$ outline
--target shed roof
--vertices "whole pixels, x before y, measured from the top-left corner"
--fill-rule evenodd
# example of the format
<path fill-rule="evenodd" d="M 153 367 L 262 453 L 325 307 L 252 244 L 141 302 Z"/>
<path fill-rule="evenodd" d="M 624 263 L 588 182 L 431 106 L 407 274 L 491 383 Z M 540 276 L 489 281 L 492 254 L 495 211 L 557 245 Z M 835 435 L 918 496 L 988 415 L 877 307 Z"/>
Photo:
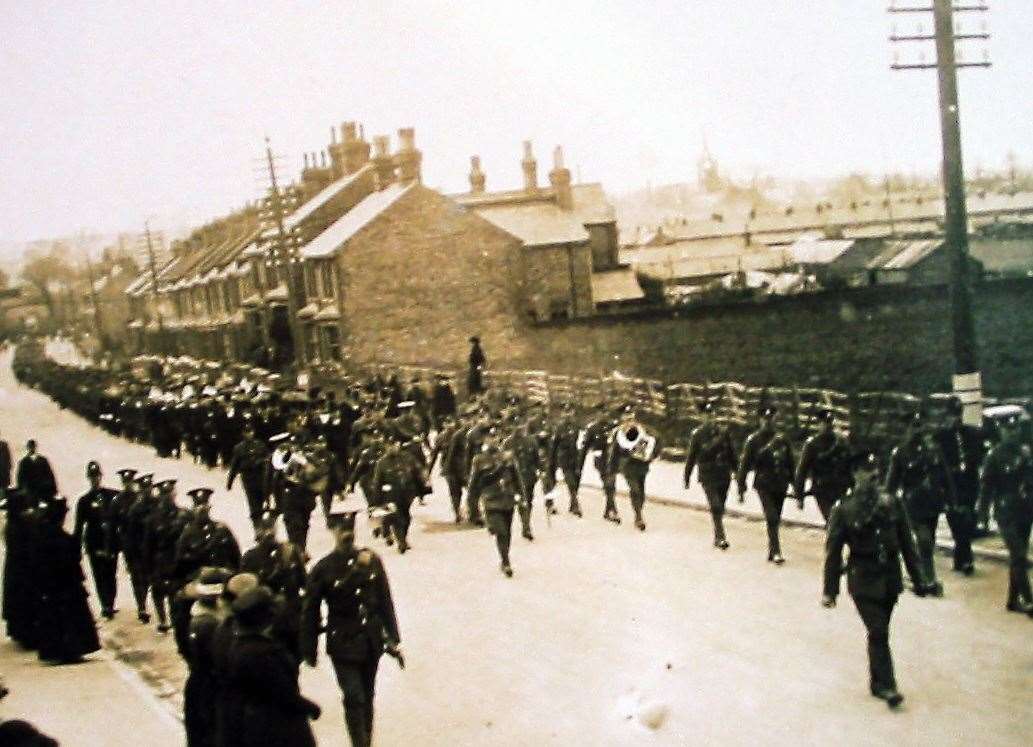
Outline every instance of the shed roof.
<path fill-rule="evenodd" d="M 622 268 L 615 270 L 592 273 L 591 279 L 592 295 L 594 303 L 624 302 L 644 299 L 645 295 L 632 268 Z"/>
<path fill-rule="evenodd" d="M 855 242 L 851 240 L 800 240 L 789 246 L 788 250 L 796 263 L 803 264 L 829 264 L 839 258 L 853 247 Z"/>
<path fill-rule="evenodd" d="M 910 269 L 929 256 L 943 245 L 943 239 L 924 239 L 926 240 L 903 241 L 889 242 L 883 250 L 873 259 L 868 262 L 867 269 L 872 270 L 903 270 Z"/>

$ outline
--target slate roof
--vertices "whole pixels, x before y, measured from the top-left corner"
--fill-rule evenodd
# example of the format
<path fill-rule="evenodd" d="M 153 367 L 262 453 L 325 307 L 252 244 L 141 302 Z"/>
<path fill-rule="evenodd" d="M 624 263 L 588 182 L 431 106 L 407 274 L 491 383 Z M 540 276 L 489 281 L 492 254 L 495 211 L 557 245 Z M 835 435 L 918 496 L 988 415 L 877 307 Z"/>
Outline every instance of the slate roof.
<path fill-rule="evenodd" d="M 285 230 L 290 231 L 328 202 L 344 189 L 373 171 L 373 165 L 367 164 L 352 174 L 347 175 L 329 184 L 302 205 L 284 220 Z"/>
<path fill-rule="evenodd" d="M 411 191 L 416 182 L 405 185 L 394 183 L 383 190 L 371 194 L 361 201 L 303 248 L 301 254 L 303 258 L 310 259 L 328 257 L 335 253 L 360 231 L 404 195 Z"/>

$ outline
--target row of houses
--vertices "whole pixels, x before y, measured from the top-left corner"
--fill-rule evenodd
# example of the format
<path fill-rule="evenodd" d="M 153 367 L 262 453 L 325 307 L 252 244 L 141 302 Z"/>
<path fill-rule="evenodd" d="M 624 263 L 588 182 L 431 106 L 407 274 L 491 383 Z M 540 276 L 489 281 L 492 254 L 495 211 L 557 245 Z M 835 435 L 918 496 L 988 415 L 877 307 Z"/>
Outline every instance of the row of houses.
<path fill-rule="evenodd" d="M 460 347 L 485 324 L 509 328 L 561 318 L 584 318 L 645 297 L 632 269 L 621 265 L 614 212 L 600 184 L 574 184 L 557 146 L 545 185 L 541 182 L 531 142 L 524 142 L 521 161 L 523 184 L 517 189 L 489 191 L 479 157 L 471 157 L 468 192 L 446 195 L 422 184 L 422 157 L 412 128 L 399 129 L 394 151 L 387 135 L 366 140 L 362 126 L 345 121 L 323 154 L 306 155 L 300 179 L 257 205 L 215 221 L 173 247 L 170 261 L 141 273 L 126 289 L 131 311 L 128 326 L 133 349 L 142 352 L 176 352 L 203 357 L 314 364 L 342 360 L 345 344 L 358 354 L 382 358 L 400 336 L 409 336 L 407 350 L 451 342 Z"/>

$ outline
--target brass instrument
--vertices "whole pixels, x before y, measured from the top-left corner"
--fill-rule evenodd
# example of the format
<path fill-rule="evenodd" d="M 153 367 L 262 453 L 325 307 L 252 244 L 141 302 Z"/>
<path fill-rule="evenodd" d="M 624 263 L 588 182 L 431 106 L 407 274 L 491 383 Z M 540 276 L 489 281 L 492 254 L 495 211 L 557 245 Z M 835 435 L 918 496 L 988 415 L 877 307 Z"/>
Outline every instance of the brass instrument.
<path fill-rule="evenodd" d="M 635 421 L 631 421 L 618 427 L 616 431 L 616 439 L 617 445 L 634 459 L 644 462 L 650 462 L 654 458 L 657 443 L 657 439 L 646 431 L 645 427 Z"/>

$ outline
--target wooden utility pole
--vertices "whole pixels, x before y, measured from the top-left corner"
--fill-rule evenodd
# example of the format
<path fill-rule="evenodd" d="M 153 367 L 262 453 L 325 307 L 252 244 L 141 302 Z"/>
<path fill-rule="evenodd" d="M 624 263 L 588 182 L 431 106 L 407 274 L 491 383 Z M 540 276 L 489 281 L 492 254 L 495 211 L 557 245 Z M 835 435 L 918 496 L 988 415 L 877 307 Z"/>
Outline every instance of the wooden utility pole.
<path fill-rule="evenodd" d="M 164 347 L 164 330 L 159 297 L 156 261 L 153 245 L 153 240 L 148 218 L 145 222 L 145 237 L 148 254 L 148 261 L 151 280 L 154 311 L 158 327 L 157 352 L 165 353 Z"/>
<path fill-rule="evenodd" d="M 295 269 L 299 261 L 292 242 L 286 231 L 284 224 L 285 210 L 281 193 L 278 184 L 273 154 L 268 136 L 266 140 L 266 158 L 270 186 L 269 189 L 270 211 L 276 231 L 276 242 L 273 254 L 283 271 L 287 294 L 288 319 L 292 340 L 292 356 L 297 364 L 303 364 L 305 359 L 304 351 L 305 347 L 298 316 Z"/>
<path fill-rule="evenodd" d="M 891 13 L 932 13 L 934 17 L 934 33 L 929 35 L 922 33 L 899 35 L 895 32 L 889 37 L 892 42 L 916 42 L 935 41 L 936 63 L 894 63 L 891 67 L 896 70 L 911 69 L 937 69 L 942 149 L 942 173 L 945 207 L 945 244 L 950 260 L 950 291 L 954 360 L 953 390 L 963 404 L 965 422 L 977 425 L 982 422 L 982 390 L 978 359 L 978 349 L 973 321 L 968 252 L 968 223 L 960 129 L 957 83 L 957 68 L 962 67 L 990 67 L 990 61 L 961 62 L 957 59 L 955 46 L 958 40 L 989 39 L 987 32 L 963 34 L 955 32 L 954 12 L 986 12 L 989 7 L 983 2 L 972 2 L 955 4 L 956 0 L 933 0 L 933 6 L 889 7 Z"/>

